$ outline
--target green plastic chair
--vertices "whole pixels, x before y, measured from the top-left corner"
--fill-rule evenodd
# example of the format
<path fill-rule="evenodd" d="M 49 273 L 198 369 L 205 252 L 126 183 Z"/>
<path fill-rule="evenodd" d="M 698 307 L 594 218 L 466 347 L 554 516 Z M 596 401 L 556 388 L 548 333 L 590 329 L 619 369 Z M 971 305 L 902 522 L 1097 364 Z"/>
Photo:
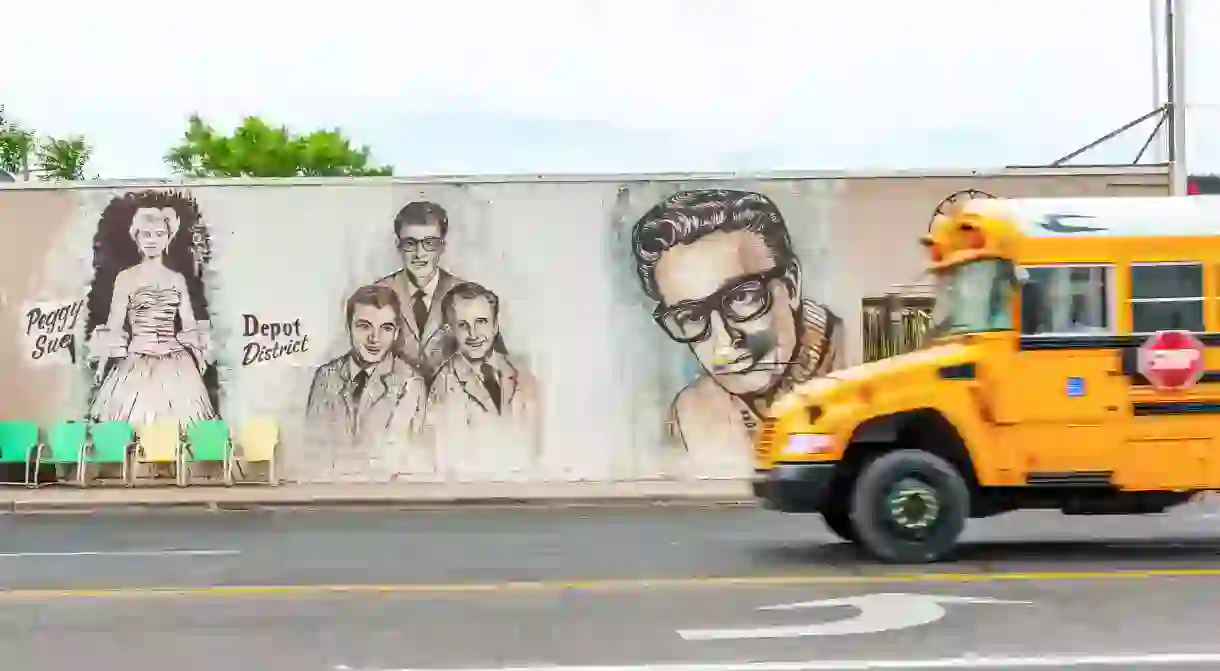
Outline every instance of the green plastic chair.
<path fill-rule="evenodd" d="M 85 422 L 69 420 L 52 425 L 49 430 L 47 443 L 38 446 L 35 458 L 33 483 L 35 487 L 39 486 L 39 472 L 41 464 L 75 464 L 79 472 L 83 467 L 83 460 L 88 433 L 88 426 Z"/>
<path fill-rule="evenodd" d="M 31 453 L 38 449 L 39 428 L 37 422 L 25 421 L 5 421 L 0 423 L 0 464 L 24 463 L 24 479 L 21 483 L 7 482 L 2 484 L 22 484 L 28 486 L 30 482 Z"/>
<path fill-rule="evenodd" d="M 83 462 L 85 464 L 121 464 L 122 482 L 131 487 L 130 474 L 130 463 L 131 447 L 134 442 L 134 429 L 129 422 L 115 420 L 97 423 L 90 428 L 90 441 L 87 447 Z M 80 485 L 87 485 L 85 474 L 86 468 L 82 465 L 80 472 Z"/>
<path fill-rule="evenodd" d="M 224 482 L 228 486 L 233 483 L 232 464 L 232 446 L 229 426 L 225 420 L 216 419 L 212 420 L 201 420 L 191 425 L 187 430 L 185 462 L 222 462 Z M 189 471 L 187 477 L 189 483 Z"/>

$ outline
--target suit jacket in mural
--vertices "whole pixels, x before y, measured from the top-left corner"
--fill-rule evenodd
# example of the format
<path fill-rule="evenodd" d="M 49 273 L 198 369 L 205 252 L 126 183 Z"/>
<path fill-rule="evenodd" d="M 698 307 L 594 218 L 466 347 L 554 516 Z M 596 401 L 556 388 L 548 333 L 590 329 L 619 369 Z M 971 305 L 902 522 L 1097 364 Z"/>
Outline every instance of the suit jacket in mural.
<path fill-rule="evenodd" d="M 443 320 L 442 301 L 449 290 L 463 281 L 442 268 L 437 270 L 437 282 L 431 301 L 425 326 L 422 333 L 413 319 L 412 306 L 416 289 L 404 268 L 379 280 L 374 284 L 392 288 L 398 297 L 404 322 L 397 347 L 401 356 L 422 373 L 430 381 L 448 354 L 445 327 Z"/>
<path fill-rule="evenodd" d="M 740 478 L 752 472 L 754 435 L 760 420 L 756 412 L 741 399 L 725 390 L 706 372 L 677 393 L 671 408 L 671 427 L 686 449 L 689 472 L 696 477 L 713 478 Z M 776 392 L 781 394 L 798 384 L 831 371 L 834 367 L 842 333 L 841 320 L 820 304 L 807 300 L 802 303 L 802 334 L 793 362 L 788 366 Z"/>
<path fill-rule="evenodd" d="M 438 465 L 450 478 L 471 479 L 526 477 L 540 450 L 541 420 L 539 389 L 535 377 L 504 354 L 494 351 L 487 361 L 497 372 L 500 383 L 501 403 L 499 412 L 485 385 L 479 365 L 458 354 L 453 355 L 441 366 L 430 388 L 425 423 L 437 435 Z"/>
<path fill-rule="evenodd" d="M 354 397 L 356 368 L 349 353 L 320 366 L 315 373 L 307 405 L 307 417 L 326 428 L 329 438 L 345 437 L 344 443 L 369 447 L 367 458 L 384 460 L 393 456 L 391 452 L 401 448 L 404 441 L 409 442 L 422 416 L 426 394 L 426 385 L 420 373 L 401 358 L 391 355 L 377 365 L 368 379 L 358 404 Z"/>

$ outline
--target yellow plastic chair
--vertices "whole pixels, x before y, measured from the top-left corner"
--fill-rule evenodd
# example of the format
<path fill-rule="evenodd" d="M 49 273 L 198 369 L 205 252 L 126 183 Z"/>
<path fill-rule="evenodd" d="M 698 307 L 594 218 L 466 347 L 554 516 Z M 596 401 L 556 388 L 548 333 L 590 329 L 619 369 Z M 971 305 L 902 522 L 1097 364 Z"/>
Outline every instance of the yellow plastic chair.
<path fill-rule="evenodd" d="M 275 486 L 279 484 L 276 468 L 276 459 L 280 433 L 278 423 L 272 418 L 255 418 L 243 424 L 237 435 L 237 444 L 233 459 L 247 464 L 258 463 L 268 463 L 268 484 Z"/>
<path fill-rule="evenodd" d="M 178 486 L 185 486 L 185 469 L 183 461 L 182 438 L 179 422 L 173 420 L 162 422 L 154 422 L 140 426 L 137 430 L 136 463 L 175 463 L 175 473 Z"/>

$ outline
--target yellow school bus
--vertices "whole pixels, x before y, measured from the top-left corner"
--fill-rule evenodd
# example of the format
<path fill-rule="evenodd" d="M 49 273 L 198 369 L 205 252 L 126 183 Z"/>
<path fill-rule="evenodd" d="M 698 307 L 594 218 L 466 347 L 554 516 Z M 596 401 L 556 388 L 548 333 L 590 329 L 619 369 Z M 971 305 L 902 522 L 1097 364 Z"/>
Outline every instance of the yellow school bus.
<path fill-rule="evenodd" d="M 926 343 L 916 351 L 841 370 L 799 386 L 773 403 L 757 436 L 754 493 L 765 507 L 785 512 L 819 513 L 832 531 L 883 562 L 935 562 L 950 555 L 967 520 L 1019 509 L 1051 509 L 1074 515 L 1155 513 L 1185 502 L 1201 491 L 1220 489 L 1220 197 L 976 199 L 934 222 L 923 241 L 936 291 L 933 319 Z M 1193 361 L 1193 374 L 1172 389 L 1154 351 L 1176 335 L 1182 336 L 1164 361 L 1183 366 Z"/>

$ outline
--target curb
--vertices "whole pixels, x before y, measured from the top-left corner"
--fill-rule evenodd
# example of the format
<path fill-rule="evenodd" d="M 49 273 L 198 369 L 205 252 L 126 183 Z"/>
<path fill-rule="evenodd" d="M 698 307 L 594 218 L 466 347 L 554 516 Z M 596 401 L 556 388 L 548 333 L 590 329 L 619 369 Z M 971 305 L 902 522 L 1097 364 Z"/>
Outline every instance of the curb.
<path fill-rule="evenodd" d="M 213 499 L 150 501 L 11 501 L 0 503 L 0 514 L 152 512 L 259 512 L 323 510 L 438 511 L 474 508 L 530 508 L 537 509 L 633 507 L 638 508 L 669 507 L 742 507 L 755 505 L 754 499 L 738 498 L 685 496 L 619 497 L 608 496 L 548 498 L 501 497 L 462 497 L 412 500 L 354 496 L 350 497 L 262 500 L 235 500 Z"/>

